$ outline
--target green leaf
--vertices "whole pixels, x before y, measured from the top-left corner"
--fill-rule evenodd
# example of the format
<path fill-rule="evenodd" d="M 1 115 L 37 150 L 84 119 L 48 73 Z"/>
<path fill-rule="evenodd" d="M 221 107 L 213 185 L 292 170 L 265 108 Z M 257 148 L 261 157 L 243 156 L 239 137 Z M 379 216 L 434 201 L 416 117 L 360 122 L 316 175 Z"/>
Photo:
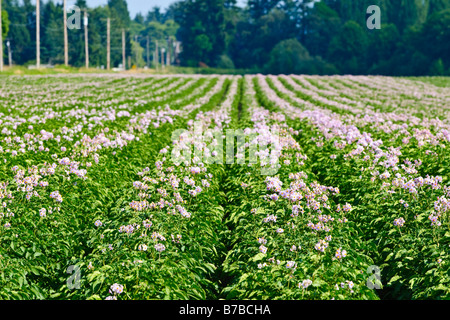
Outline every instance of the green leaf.
<path fill-rule="evenodd" d="M 315 279 L 312 284 L 313 287 L 319 287 L 327 283 L 324 280 L 320 279 Z"/>
<path fill-rule="evenodd" d="M 263 253 L 259 253 L 256 255 L 252 258 L 251 257 L 251 261 L 256 262 L 261 260 L 265 258 L 267 256 Z"/>
<path fill-rule="evenodd" d="M 398 275 L 395 275 L 395 276 L 391 278 L 388 284 L 390 285 L 394 282 L 395 282 L 400 279 L 402 278 Z"/>

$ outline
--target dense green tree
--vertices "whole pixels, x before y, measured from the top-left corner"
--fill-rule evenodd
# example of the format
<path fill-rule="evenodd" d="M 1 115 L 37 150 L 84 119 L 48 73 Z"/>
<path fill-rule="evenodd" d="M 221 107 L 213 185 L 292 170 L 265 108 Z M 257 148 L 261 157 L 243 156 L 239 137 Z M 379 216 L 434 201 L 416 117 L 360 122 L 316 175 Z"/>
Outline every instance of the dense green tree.
<path fill-rule="evenodd" d="M 222 54 L 218 59 L 218 60 L 216 64 L 217 68 L 226 69 L 234 69 L 235 67 L 234 63 L 231 59 L 227 54 Z"/>
<path fill-rule="evenodd" d="M 2 33 L 3 39 L 5 39 L 8 34 L 9 30 L 9 23 L 10 25 L 8 13 L 6 10 L 2 10 L 0 13 L 2 17 L 2 24 L 0 32 Z M 0 54 L 0 58 L 3 59 L 4 54 L 2 51 Z M 2 48 L 5 49 L 5 47 Z"/>
<path fill-rule="evenodd" d="M 446 75 L 444 64 L 441 58 L 432 63 L 431 67 L 430 65 L 429 75 L 434 76 L 442 76 Z"/>
<path fill-rule="evenodd" d="M 136 41 L 132 40 L 131 43 L 132 49 L 131 47 L 132 57 L 132 65 L 133 65 L 140 68 L 141 66 L 142 68 L 145 64 L 144 57 L 143 59 L 143 54 L 144 50 L 140 44 L 139 41 Z"/>
<path fill-rule="evenodd" d="M 270 59 L 265 68 L 268 73 L 279 74 L 307 73 L 310 69 L 309 68 L 312 59 L 309 53 L 305 47 L 301 45 L 297 39 L 289 39 L 280 42 L 273 48 L 270 54 Z"/>
<path fill-rule="evenodd" d="M 106 22 L 109 12 L 107 8 L 102 7 L 98 7 L 90 10 L 89 35 L 89 48 L 90 66 L 95 67 L 102 67 L 106 68 L 106 54 L 107 56 L 106 47 L 107 43 L 106 34 L 107 29 Z M 113 55 L 111 52 L 111 67 L 117 66 L 122 60 L 119 58 L 113 59 Z M 113 49 L 116 42 L 119 46 L 119 43 L 116 35 L 115 44 L 113 41 L 113 35 L 111 35 L 111 46 Z M 112 30 L 114 30 L 114 20 L 111 24 L 112 26 Z M 120 42 L 121 45 L 121 39 Z"/>
<path fill-rule="evenodd" d="M 8 35 L 9 31 L 9 27 L 10 23 L 9 18 L 8 11 L 4 10 L 1 11 L 2 19 L 2 28 L 1 30 L 3 38 L 4 38 Z"/>
<path fill-rule="evenodd" d="M 18 0 L 3 0 L 3 6 L 4 10 L 8 12 L 9 20 L 15 22 L 9 25 L 9 30 L 6 39 L 9 39 L 13 54 L 12 53 L 13 62 L 19 64 L 23 64 L 27 62 L 28 58 L 25 53 L 26 50 L 30 43 L 30 36 L 29 31 L 27 27 L 27 16 L 26 14 L 20 5 Z M 6 16 L 2 16 L 4 20 Z"/>
<path fill-rule="evenodd" d="M 43 35 L 41 43 L 41 59 L 43 62 L 54 63 L 63 63 L 64 61 L 63 25 L 62 12 L 63 9 L 61 5 L 55 5 L 52 1 L 48 1 L 43 7 L 42 31 Z"/>
<path fill-rule="evenodd" d="M 224 7 L 227 9 L 237 9 L 237 0 L 224 0 Z"/>
<path fill-rule="evenodd" d="M 286 39 L 293 38 L 297 35 L 297 31 L 295 21 L 290 18 L 285 11 L 278 9 L 274 9 L 270 13 L 259 18 L 253 23 L 246 21 L 237 24 L 237 33 L 231 44 L 231 57 L 238 68 L 255 68 L 263 66 L 268 62 L 271 50 L 281 41 Z"/>
<path fill-rule="evenodd" d="M 159 49 L 164 47 L 166 50 L 170 50 L 172 59 L 174 58 L 174 54 L 173 42 L 177 40 L 176 36 L 179 25 L 172 19 L 161 19 L 162 23 L 155 19 L 145 20 L 144 24 L 133 22 L 131 28 L 131 34 L 137 37 L 137 42 L 141 48 L 139 49 L 138 58 L 141 62 L 137 63 L 140 67 L 143 60 L 147 66 L 147 58 L 150 63 L 153 60 L 154 53 L 156 46 L 157 41 Z M 132 50 L 132 58 L 134 65 L 136 58 L 136 50 Z M 147 57 L 147 40 L 149 41 L 148 45 L 148 49 L 149 56 Z M 171 47 L 169 48 L 168 40 L 172 41 Z M 161 17 L 165 16 L 165 14 L 161 13 Z M 135 41 L 136 38 L 132 37 Z M 154 8 L 150 12 L 156 9 Z"/>
<path fill-rule="evenodd" d="M 367 72 L 367 67 L 366 63 L 367 59 L 368 42 L 368 38 L 366 33 L 360 25 L 354 21 L 348 20 L 337 35 L 335 36 L 330 44 L 328 55 L 329 60 L 332 62 L 344 73 L 358 74 Z"/>
<path fill-rule="evenodd" d="M 224 9 L 225 31 L 225 47 L 228 49 L 236 34 L 237 30 L 237 24 L 245 18 L 243 15 L 244 11 L 243 9 L 238 7 L 236 0 L 225 0 L 224 4 L 225 10 Z M 229 59 L 229 55 L 228 56 Z"/>
<path fill-rule="evenodd" d="M 256 20 L 260 18 L 265 15 L 269 14 L 271 10 L 275 8 L 281 1 L 279 0 L 248 0 L 248 4 L 250 16 L 254 19 Z"/>
<path fill-rule="evenodd" d="M 335 74 L 339 71 L 331 64 L 326 62 L 320 57 L 312 57 L 308 51 L 296 38 L 283 40 L 274 47 L 270 54 L 270 59 L 263 70 L 267 73 L 274 74 L 317 74 L 321 75 L 330 74 Z"/>
<path fill-rule="evenodd" d="M 138 14 L 131 20 L 126 0 L 108 0 L 107 5 L 90 8 L 86 0 L 76 0 L 75 5 L 88 11 L 89 19 L 89 50 L 91 67 L 106 66 L 106 18 L 111 17 L 111 62 L 113 67 L 122 63 L 122 29 L 126 35 L 126 56 L 131 58 L 131 63 L 141 66 L 152 58 L 157 42 L 159 49 L 164 48 L 174 56 L 174 43 L 181 40 L 183 52 L 177 59 L 185 66 L 198 66 L 200 62 L 208 65 L 224 68 L 242 68 L 285 73 L 288 69 L 317 74 L 347 73 L 362 74 L 411 75 L 444 74 L 450 71 L 450 27 L 450 0 L 247 0 L 247 7 L 237 6 L 237 0 L 179 0 L 174 2 L 165 10 L 155 7 L 145 14 Z M 18 64 L 33 64 L 36 56 L 36 29 L 35 0 L 3 0 L 3 34 L 11 44 L 13 61 Z M 41 63 L 63 63 L 63 26 L 61 1 L 51 0 L 41 0 Z M 77 67 L 84 66 L 85 52 L 84 25 L 79 29 L 69 30 L 69 63 Z M 368 17 L 367 8 L 371 5 L 378 5 L 381 10 L 381 29 L 370 30 L 365 26 Z M 280 68 L 295 61 L 308 61 L 308 69 L 297 69 L 302 65 Z M 305 58 L 305 49 L 310 58 Z"/>
<path fill-rule="evenodd" d="M 125 53 L 126 57 L 130 56 L 132 55 L 131 46 L 131 41 L 134 34 L 130 33 L 131 24 L 131 20 L 126 0 L 108 0 L 108 14 L 112 21 L 111 38 L 111 62 L 112 66 L 119 66 L 122 62 L 122 29 L 125 30 Z M 106 31 L 106 28 L 102 29 Z"/>
<path fill-rule="evenodd" d="M 252 61 L 253 54 L 252 49 L 252 45 L 250 45 L 252 39 L 254 26 L 246 19 L 242 19 L 237 22 L 235 27 L 236 31 L 233 36 L 228 45 L 228 49 L 229 55 L 233 61 L 236 67 L 241 68 L 245 67 L 249 68 L 254 66 L 254 61 Z M 249 13 L 245 13 L 246 16 Z"/>
<path fill-rule="evenodd" d="M 320 2 L 315 4 L 313 8 L 310 11 L 308 16 L 306 17 L 307 21 L 307 27 L 306 31 L 307 35 L 304 42 L 306 47 L 311 54 L 323 57 L 326 57 L 329 44 L 335 35 L 337 30 L 341 28 L 342 22 L 337 12 L 322 2 Z"/>
<path fill-rule="evenodd" d="M 126 26 L 128 26 L 131 20 L 128 8 L 127 2 L 124 0 L 108 0 L 108 7 L 110 8 L 111 12 L 114 12 L 117 16 L 121 23 L 125 25 Z"/>
<path fill-rule="evenodd" d="M 428 56 L 432 62 L 441 59 L 446 67 L 450 67 L 450 7 L 449 9 L 434 13 L 429 18 L 424 25 L 421 33 L 418 45 L 418 49 Z"/>
<path fill-rule="evenodd" d="M 25 63 L 35 63 L 36 59 L 36 7 L 32 4 L 31 0 L 23 0 L 23 4 L 21 7 L 22 14 L 25 16 L 25 25 L 30 36 L 29 42 L 25 46 L 23 52 L 24 59 Z M 43 36 L 41 33 L 41 40 Z M 41 10 L 41 14 L 43 13 Z M 41 31 L 42 34 L 42 28 Z"/>
<path fill-rule="evenodd" d="M 300 34 L 299 38 L 302 43 L 305 43 L 307 36 L 308 29 L 308 25 L 310 21 L 309 16 L 314 8 L 313 3 L 314 5 L 314 0 L 302 0 L 296 1 L 291 0 L 284 2 L 284 9 L 288 14 L 293 19 L 300 30 Z"/>
<path fill-rule="evenodd" d="M 183 50 L 181 57 L 184 65 L 192 66 L 196 66 L 201 62 L 213 66 L 216 62 L 218 58 L 225 50 L 225 31 L 224 4 L 223 0 L 187 0 L 180 3 L 176 10 L 175 18 L 180 27 L 177 35 L 179 39 L 183 44 Z"/>
<path fill-rule="evenodd" d="M 157 21 L 155 22 L 163 23 L 163 19 L 164 15 L 162 14 L 161 9 L 159 6 L 154 6 L 151 11 L 148 12 L 146 18 L 146 20 L 147 24 L 149 22 Z"/>
<path fill-rule="evenodd" d="M 175 3 L 171 3 L 167 9 L 165 11 L 163 16 L 162 23 L 163 23 L 168 20 L 175 20 L 175 17 L 176 11 L 179 5 L 179 2 L 173 2 Z"/>
<path fill-rule="evenodd" d="M 368 56 L 368 61 L 369 65 L 374 65 L 382 61 L 387 61 L 394 55 L 398 45 L 401 40 L 400 34 L 395 24 L 390 24 L 382 25 L 381 29 L 374 32 L 371 36 L 369 41 Z"/>
<path fill-rule="evenodd" d="M 450 9 L 450 0 L 426 0 L 429 1 L 428 16 L 430 16 L 435 13 L 448 9 Z"/>
<path fill-rule="evenodd" d="M 395 24 L 399 30 L 402 30 L 415 25 L 420 22 L 419 17 L 421 17 L 421 9 L 425 10 L 425 1 L 421 0 L 398 0 L 396 1 L 392 0 L 388 2 L 388 16 L 391 22 Z"/>
<path fill-rule="evenodd" d="M 364 23 L 365 25 L 366 10 L 368 6 L 365 5 L 365 0 L 324 0 L 323 2 L 329 7 L 338 13 L 339 17 L 343 20 L 344 23 L 350 20 L 354 21 L 361 25 Z M 370 4 L 376 4 L 375 2 Z"/>

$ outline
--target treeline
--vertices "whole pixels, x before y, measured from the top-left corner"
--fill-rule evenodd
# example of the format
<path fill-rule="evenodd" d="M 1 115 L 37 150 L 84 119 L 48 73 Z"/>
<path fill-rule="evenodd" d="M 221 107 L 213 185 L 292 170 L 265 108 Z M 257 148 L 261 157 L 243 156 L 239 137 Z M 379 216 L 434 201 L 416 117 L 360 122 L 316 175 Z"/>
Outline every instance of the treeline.
<path fill-rule="evenodd" d="M 177 1 L 164 11 L 156 7 L 146 14 L 131 18 L 125 0 L 109 0 L 106 6 L 89 8 L 89 39 L 90 61 L 92 66 L 106 65 L 106 17 L 113 19 L 111 33 L 111 62 L 116 66 L 122 62 L 121 30 L 126 29 L 126 53 L 131 65 L 142 67 L 147 64 L 154 66 L 155 58 L 159 57 L 154 55 L 156 43 L 171 53 L 171 63 L 192 67 L 206 66 L 227 69 L 244 69 L 265 73 L 349 74 L 414 75 L 450 75 L 450 0 L 248 0 L 245 8 L 238 7 L 235 0 L 189 0 Z M 3 33 L 12 45 L 14 62 L 18 64 L 32 63 L 35 58 L 35 9 L 30 0 L 3 0 L 5 26 Z M 62 5 L 50 1 L 41 5 L 41 60 L 51 63 L 63 63 L 63 35 Z M 84 31 L 82 26 L 81 30 L 69 30 L 70 65 L 84 66 Z M 369 5 L 378 5 L 381 10 L 381 29 L 369 30 L 366 25 L 368 16 L 366 12 Z M 182 42 L 182 51 L 179 56 L 175 54 L 173 45 L 177 41 Z M 76 6 L 87 9 L 86 0 L 78 0 Z"/>
<path fill-rule="evenodd" d="M 167 47 L 167 39 L 174 39 L 178 28 L 169 11 L 162 13 L 159 8 L 155 8 L 145 17 L 139 15 L 131 19 L 126 0 L 109 0 L 105 6 L 89 7 L 86 0 L 78 0 L 73 4 L 81 9 L 81 20 L 80 29 L 68 29 L 69 57 L 69 64 L 76 67 L 81 67 L 85 65 L 84 10 L 88 12 L 88 27 L 89 61 L 91 67 L 106 67 L 107 61 L 107 18 L 111 18 L 111 65 L 117 67 L 122 63 L 122 30 L 125 30 L 125 44 L 127 67 L 134 65 L 142 67 L 147 64 L 147 52 L 151 53 L 148 58 L 151 62 L 155 48 L 155 43 L 159 40 L 160 47 Z M 36 10 L 35 1 L 27 0 L 2 0 L 3 13 L 3 29 L 4 41 L 9 40 L 11 45 L 13 63 L 19 65 L 32 65 L 36 63 Z M 64 35 L 63 4 L 52 0 L 47 1 L 40 1 L 40 53 L 41 63 L 51 65 L 64 63 Z M 4 58 L 8 55 L 4 45 Z M 149 50 L 147 51 L 147 35 L 149 42 Z M 76 12 L 67 13 L 69 18 Z"/>
<path fill-rule="evenodd" d="M 409 75 L 450 75 L 450 0 L 324 0 L 320 1 L 304 0 L 249 0 L 246 9 L 236 8 L 236 1 L 206 0 L 186 0 L 178 3 L 175 17 L 180 26 L 178 35 L 185 49 L 182 55 L 182 62 L 187 65 L 194 65 L 199 61 L 203 61 L 207 64 L 224 67 L 249 68 L 268 73 L 356 74 Z M 381 10 L 381 30 L 368 30 L 367 25 L 367 8 L 371 5 L 378 5 Z"/>

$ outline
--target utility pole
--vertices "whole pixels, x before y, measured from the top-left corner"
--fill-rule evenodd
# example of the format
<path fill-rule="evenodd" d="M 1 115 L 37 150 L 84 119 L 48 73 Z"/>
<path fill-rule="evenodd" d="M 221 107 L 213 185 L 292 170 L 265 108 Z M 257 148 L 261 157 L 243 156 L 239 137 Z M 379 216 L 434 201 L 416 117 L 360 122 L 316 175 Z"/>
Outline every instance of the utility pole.
<path fill-rule="evenodd" d="M 179 41 L 175 41 L 174 56 L 174 62 L 177 66 L 178 64 L 178 56 L 180 52 L 180 43 Z"/>
<path fill-rule="evenodd" d="M 3 43 L 2 26 L 2 19 L 1 15 L 2 9 L 2 0 L 0 0 L 0 72 L 3 72 Z"/>
<path fill-rule="evenodd" d="M 146 39 L 147 40 L 146 45 L 146 51 L 147 63 L 147 67 L 150 67 L 150 63 L 149 50 L 149 36 L 147 36 Z"/>
<path fill-rule="evenodd" d="M 36 0 L 36 66 L 39 70 L 40 66 L 40 0 Z"/>
<path fill-rule="evenodd" d="M 167 48 L 168 46 L 166 57 L 166 65 L 169 66 L 170 66 L 171 62 L 170 61 L 170 57 L 171 41 L 169 37 L 167 39 Z"/>
<path fill-rule="evenodd" d="M 108 16 L 107 21 L 107 70 L 110 70 L 110 19 Z"/>
<path fill-rule="evenodd" d="M 161 49 L 161 66 L 163 70 L 164 68 L 164 57 L 165 49 L 163 46 Z"/>
<path fill-rule="evenodd" d="M 88 34 L 88 21 L 87 12 L 85 9 L 84 14 L 84 20 L 85 38 L 85 51 L 86 65 L 86 69 L 90 68 L 89 67 L 89 51 Z"/>
<path fill-rule="evenodd" d="M 155 50 L 154 61 L 156 70 L 158 70 L 159 60 L 159 55 L 158 57 L 159 51 L 158 44 L 158 40 L 155 40 Z"/>
<path fill-rule="evenodd" d="M 136 60 L 135 65 L 137 69 L 138 66 L 138 54 L 137 45 L 138 37 L 139 36 L 135 35 L 135 40 L 136 52 L 136 56 L 135 58 Z"/>
<path fill-rule="evenodd" d="M 126 58 L 125 41 L 125 29 L 122 29 L 122 55 L 123 65 L 123 69 L 126 70 Z"/>
<path fill-rule="evenodd" d="M 106 53 L 107 55 L 106 60 L 107 64 L 106 69 L 109 70 L 111 69 L 111 21 L 114 20 L 109 17 L 105 19 L 99 19 L 103 21 L 107 20 L 106 21 L 107 35 L 107 44 Z"/>
<path fill-rule="evenodd" d="M 64 55 L 65 66 L 68 66 L 69 62 L 68 53 L 68 40 L 67 21 L 67 11 L 66 0 L 64 0 L 63 6 L 64 14 Z"/>
<path fill-rule="evenodd" d="M 8 50 L 8 60 L 9 66 L 11 69 L 12 65 L 12 58 L 10 45 L 10 41 L 8 40 L 6 43 Z"/>

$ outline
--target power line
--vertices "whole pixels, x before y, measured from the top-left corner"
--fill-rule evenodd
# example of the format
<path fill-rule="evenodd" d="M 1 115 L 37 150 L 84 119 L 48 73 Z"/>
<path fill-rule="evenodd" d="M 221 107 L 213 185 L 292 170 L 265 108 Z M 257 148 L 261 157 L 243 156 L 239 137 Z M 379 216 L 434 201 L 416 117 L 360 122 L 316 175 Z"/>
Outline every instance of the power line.
<path fill-rule="evenodd" d="M 28 23 L 11 23 L 10 26 L 17 27 L 24 27 L 31 31 L 36 31 L 36 38 L 30 43 L 18 46 L 28 50 L 35 45 L 36 53 L 36 67 L 39 68 L 41 64 L 41 32 L 44 31 L 44 43 L 52 40 L 47 37 L 54 37 L 62 31 L 64 34 L 63 44 L 59 41 L 53 41 L 50 50 L 43 51 L 47 59 L 49 52 L 56 52 L 53 50 L 60 50 L 64 53 L 64 63 L 68 66 L 69 56 L 69 49 L 68 40 L 69 36 L 71 41 L 78 49 L 81 45 L 81 41 L 83 36 L 83 32 L 69 32 L 68 27 L 66 0 L 64 0 L 63 7 L 63 21 L 64 25 L 59 27 L 42 26 L 41 31 L 41 13 L 40 3 L 36 3 L 35 11 L 32 19 L 28 19 Z M 150 58 L 149 49 L 150 51 L 150 41 L 148 36 L 140 35 L 136 35 L 132 36 L 126 33 L 130 31 L 128 28 L 112 28 L 111 23 L 112 19 L 99 19 L 101 21 L 106 20 L 106 25 L 107 29 L 106 36 L 101 33 L 96 35 L 95 39 L 100 39 L 100 43 L 90 47 L 87 20 L 88 13 L 92 11 L 88 9 L 81 9 L 84 13 L 84 34 L 86 67 L 89 67 L 89 49 L 104 46 L 106 37 L 107 64 L 110 68 L 111 58 L 111 50 L 116 55 L 118 50 L 122 49 L 122 58 L 123 66 L 126 70 L 126 50 L 127 43 L 131 38 L 141 45 L 146 39 L 147 55 L 147 64 L 149 64 Z M 121 39 L 122 47 L 111 47 L 112 43 L 117 44 Z M 96 24 L 97 28 L 105 25 L 104 23 Z M 4 60 L 0 58 L 1 62 L 3 69 Z M 14 39 L 11 39 L 10 45 L 14 43 Z M 79 51 L 77 50 L 70 50 L 71 53 Z M 58 53 L 59 60 L 61 55 Z M 94 39 L 91 34 L 91 40 Z M 64 51 L 61 50 L 64 45 Z"/>

